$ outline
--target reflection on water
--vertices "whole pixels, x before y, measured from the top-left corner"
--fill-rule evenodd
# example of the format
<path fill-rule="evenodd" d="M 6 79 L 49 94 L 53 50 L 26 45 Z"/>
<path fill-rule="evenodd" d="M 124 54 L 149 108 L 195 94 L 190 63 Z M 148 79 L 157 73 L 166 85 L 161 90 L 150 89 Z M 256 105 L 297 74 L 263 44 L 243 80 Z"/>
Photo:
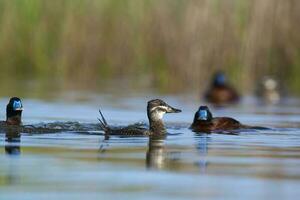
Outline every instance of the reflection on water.
<path fill-rule="evenodd" d="M 165 143 L 166 135 L 161 135 L 155 136 L 156 135 L 149 137 L 148 150 L 146 156 L 146 164 L 147 168 L 152 169 L 163 169 L 165 165 L 166 160 L 166 156 Z"/>
<path fill-rule="evenodd" d="M 199 135 L 195 135 L 196 146 L 197 152 L 199 156 L 199 161 L 197 163 L 200 169 L 200 172 L 205 173 L 207 165 L 207 157 L 206 159 L 208 152 L 208 140 L 210 139 L 208 135 L 206 134 L 203 134 Z"/>
<path fill-rule="evenodd" d="M 166 97 L 170 103 L 179 105 L 185 111 L 177 115 L 170 115 L 165 117 L 166 124 L 169 134 L 165 136 L 139 137 L 121 137 L 113 136 L 105 138 L 97 123 L 98 114 L 96 100 L 88 104 L 79 103 L 67 104 L 55 102 L 39 102 L 25 99 L 24 103 L 28 108 L 24 114 L 24 125 L 31 130 L 35 128 L 40 131 L 28 133 L 21 128 L 19 132 L 14 129 L 0 129 L 0 143 L 2 147 L 0 153 L 0 189 L 1 199 L 80 199 L 84 198 L 91 199 L 156 199 L 290 199 L 297 199 L 300 194 L 299 188 L 300 182 L 300 110 L 298 104 L 293 104 L 270 108 L 245 105 L 238 107 L 215 110 L 217 116 L 232 116 L 247 124 L 270 126 L 275 129 L 254 131 L 248 130 L 237 135 L 223 134 L 201 134 L 195 133 L 188 129 L 198 103 L 181 101 L 176 98 Z M 146 98 L 141 99 L 125 99 L 116 110 L 114 102 L 103 100 L 108 118 L 112 119 L 112 125 L 119 126 L 147 120 L 145 109 Z M 5 105 L 6 100 L 1 104 Z"/>
<path fill-rule="evenodd" d="M 7 128 L 6 130 L 5 139 L 6 143 L 5 144 L 5 152 L 10 155 L 19 155 L 21 151 L 20 150 L 20 143 L 21 137 L 20 133 L 17 129 L 13 129 Z"/>
<path fill-rule="evenodd" d="M 15 159 L 21 152 L 20 148 L 20 144 L 21 136 L 19 131 L 14 126 L 13 128 L 7 127 L 5 133 L 5 144 L 4 146 L 6 155 L 10 156 L 13 159 Z M 12 186 L 19 183 L 20 177 L 19 173 L 18 171 L 20 166 L 17 165 L 16 160 L 12 160 L 8 160 L 8 163 L 7 163 L 9 167 L 7 172 L 8 173 L 4 174 L 4 180 L 7 185 L 12 185 Z"/>

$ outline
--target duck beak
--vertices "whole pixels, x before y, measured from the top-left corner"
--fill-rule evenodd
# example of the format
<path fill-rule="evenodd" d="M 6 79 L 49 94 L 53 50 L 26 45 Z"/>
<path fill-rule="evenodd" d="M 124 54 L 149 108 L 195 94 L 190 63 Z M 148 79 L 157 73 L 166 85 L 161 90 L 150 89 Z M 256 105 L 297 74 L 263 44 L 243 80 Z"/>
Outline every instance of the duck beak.
<path fill-rule="evenodd" d="M 183 112 L 179 109 L 177 109 L 172 107 L 168 105 L 166 113 L 178 113 Z"/>
<path fill-rule="evenodd" d="M 13 110 L 16 111 L 22 111 L 23 109 L 22 103 L 19 101 L 15 101 L 13 104 Z"/>

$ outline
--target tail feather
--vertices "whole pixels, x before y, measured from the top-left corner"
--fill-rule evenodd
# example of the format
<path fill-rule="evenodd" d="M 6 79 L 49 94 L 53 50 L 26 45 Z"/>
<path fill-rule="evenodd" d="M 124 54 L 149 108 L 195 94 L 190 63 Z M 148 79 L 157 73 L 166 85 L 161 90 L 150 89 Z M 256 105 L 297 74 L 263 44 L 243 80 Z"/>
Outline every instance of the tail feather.
<path fill-rule="evenodd" d="M 270 128 L 258 126 L 254 126 L 244 125 L 240 128 L 245 129 L 249 129 L 264 130 L 270 130 Z"/>
<path fill-rule="evenodd" d="M 100 123 L 100 125 L 101 129 L 105 130 L 106 129 L 106 125 L 100 120 L 102 119 L 97 118 Z"/>
<path fill-rule="evenodd" d="M 99 113 L 101 117 L 101 119 L 99 118 L 97 118 L 100 123 L 100 126 L 102 130 L 106 133 L 108 133 L 110 129 L 108 124 L 103 115 L 100 109 L 99 108 Z"/>
<path fill-rule="evenodd" d="M 100 109 L 99 108 L 99 112 L 102 119 L 105 125 L 108 125 L 107 122 L 104 117 Z"/>

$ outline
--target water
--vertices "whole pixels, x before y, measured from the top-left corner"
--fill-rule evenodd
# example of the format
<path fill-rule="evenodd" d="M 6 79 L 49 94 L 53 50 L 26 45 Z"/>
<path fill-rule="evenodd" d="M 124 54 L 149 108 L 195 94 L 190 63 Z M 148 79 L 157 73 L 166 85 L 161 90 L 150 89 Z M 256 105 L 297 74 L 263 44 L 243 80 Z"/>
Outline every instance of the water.
<path fill-rule="evenodd" d="M 82 94 L 67 94 L 58 100 L 46 101 L 31 99 L 24 99 L 24 124 L 34 124 L 38 126 L 53 125 L 85 129 L 80 132 L 64 131 L 66 132 L 39 134 L 21 134 L 20 139 L 12 133 L 11 140 L 7 140 L 4 133 L 0 133 L 0 199 L 84 199 L 97 199 L 101 198 L 112 199 L 233 199 L 296 199 L 300 194 L 300 104 L 298 100 L 290 100 L 285 104 L 274 106 L 267 106 L 258 104 L 252 99 L 247 99 L 239 106 L 213 110 L 216 116 L 233 116 L 245 124 L 271 127 L 271 130 L 249 131 L 236 135 L 212 134 L 196 134 L 187 129 L 199 104 L 198 99 L 188 96 L 166 96 L 160 97 L 171 105 L 182 109 L 183 113 L 173 114 L 168 114 L 164 117 L 169 133 L 166 138 L 158 138 L 136 137 L 128 138 L 112 137 L 106 141 L 97 123 L 98 111 L 100 106 L 109 123 L 113 125 L 124 125 L 137 122 L 143 123 L 147 121 L 145 108 L 150 96 L 141 95 L 134 97 L 99 96 L 92 94 L 86 94 L 84 99 L 79 98 Z M 0 99 L 1 119 L 5 118 L 4 109 L 8 99 Z"/>

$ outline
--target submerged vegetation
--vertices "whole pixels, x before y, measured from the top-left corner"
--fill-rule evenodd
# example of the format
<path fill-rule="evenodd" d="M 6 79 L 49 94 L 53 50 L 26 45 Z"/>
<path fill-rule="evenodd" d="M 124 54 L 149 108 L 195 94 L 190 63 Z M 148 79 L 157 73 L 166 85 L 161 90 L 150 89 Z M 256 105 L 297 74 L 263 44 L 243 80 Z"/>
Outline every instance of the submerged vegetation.
<path fill-rule="evenodd" d="M 243 1 L 235 0 L 224 1 L 220 0 L 91 0 L 53 0 L 49 1 L 33 0 L 1 0 L 0 5 L 0 48 L 1 90 L 5 92 L 7 84 L 17 87 L 30 88 L 32 84 L 23 85 L 29 80 L 34 80 L 40 90 L 55 85 L 59 88 L 95 88 L 112 83 L 122 83 L 123 87 L 148 87 L 170 92 L 203 89 L 207 84 L 209 75 L 218 69 L 223 69 L 229 74 L 235 84 L 246 93 L 250 92 L 256 85 L 256 81 L 266 75 L 274 75 L 289 87 L 291 92 L 295 93 L 300 91 L 300 80 L 297 76 L 300 72 L 300 29 L 298 25 L 300 20 L 300 1 L 294 0 L 247 0 Z M 17 79 L 22 81 L 14 83 Z"/>

